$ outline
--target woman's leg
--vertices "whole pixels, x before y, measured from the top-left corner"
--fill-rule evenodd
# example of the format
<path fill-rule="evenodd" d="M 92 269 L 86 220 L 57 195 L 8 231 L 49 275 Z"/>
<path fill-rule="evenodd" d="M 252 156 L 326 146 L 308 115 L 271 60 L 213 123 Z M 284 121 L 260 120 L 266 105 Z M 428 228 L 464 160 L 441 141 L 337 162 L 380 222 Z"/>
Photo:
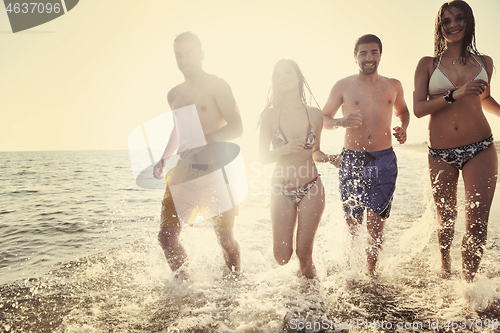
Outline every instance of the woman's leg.
<path fill-rule="evenodd" d="M 492 146 L 481 152 L 468 162 L 464 166 L 462 175 L 464 180 L 465 188 L 465 204 L 466 226 L 465 234 L 462 239 L 462 277 L 467 282 L 472 282 L 478 269 L 487 239 L 487 228 L 489 215 L 497 180 L 498 167 L 497 154 L 494 146 Z"/>
<path fill-rule="evenodd" d="M 304 198 L 300 202 L 298 206 L 298 221 L 296 245 L 296 253 L 300 262 L 300 270 L 303 275 L 308 278 L 314 278 L 316 275 L 316 270 L 312 259 L 313 245 L 315 235 L 325 207 L 325 198 L 324 188 L 319 177 L 315 184 Z"/>
<path fill-rule="evenodd" d="M 451 274 L 451 265 L 450 250 L 454 234 L 454 228 L 457 215 L 457 183 L 459 175 L 459 170 L 452 166 L 429 155 L 428 159 L 429 161 L 430 177 L 433 196 L 437 211 L 438 228 L 437 233 L 440 248 L 442 263 L 442 268 L 445 275 Z"/>
<path fill-rule="evenodd" d="M 271 217 L 273 232 L 273 244 L 274 256 L 277 262 L 281 265 L 288 263 L 293 253 L 293 239 L 297 218 L 297 205 L 280 192 L 277 188 L 273 188 L 273 192 L 271 195 Z"/>

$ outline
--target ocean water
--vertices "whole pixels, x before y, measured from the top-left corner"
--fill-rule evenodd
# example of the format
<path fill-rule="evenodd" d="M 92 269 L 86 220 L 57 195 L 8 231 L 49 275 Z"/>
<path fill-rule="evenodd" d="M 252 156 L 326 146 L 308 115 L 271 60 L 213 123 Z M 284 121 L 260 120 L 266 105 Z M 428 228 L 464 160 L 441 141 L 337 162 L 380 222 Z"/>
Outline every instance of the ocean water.
<path fill-rule="evenodd" d="M 269 217 L 269 177 L 272 167 L 246 161 L 249 181 L 249 194 L 241 206 L 234 231 L 241 248 L 242 274 L 238 279 L 229 275 L 211 225 L 203 222 L 184 229 L 180 237 L 189 255 L 189 281 L 180 281 L 173 277 L 156 239 L 163 191 L 141 189 L 134 184 L 127 151 L 39 152 L 0 152 L 0 332 L 347 332 L 500 332 L 500 208 L 498 194 L 494 201 L 489 224 L 487 247 L 475 283 L 466 287 L 460 280 L 460 239 L 464 231 L 463 184 L 459 184 L 459 213 L 452 251 L 453 276 L 449 279 L 440 278 L 440 261 L 435 229 L 435 212 L 430 192 L 425 150 L 396 146 L 399 166 L 399 176 L 391 216 L 386 223 L 386 239 L 379 261 L 377 278 L 366 277 L 364 249 L 367 234 L 363 230 L 356 244 L 351 246 L 341 209 L 338 191 L 338 170 L 331 166 L 319 165 L 327 193 L 325 211 L 316 236 L 313 256 L 318 274 L 317 279 L 307 280 L 297 276 L 298 262 L 295 255 L 287 266 L 278 266 L 273 258 L 271 227 Z M 348 266 L 346 256 L 353 258 Z"/>

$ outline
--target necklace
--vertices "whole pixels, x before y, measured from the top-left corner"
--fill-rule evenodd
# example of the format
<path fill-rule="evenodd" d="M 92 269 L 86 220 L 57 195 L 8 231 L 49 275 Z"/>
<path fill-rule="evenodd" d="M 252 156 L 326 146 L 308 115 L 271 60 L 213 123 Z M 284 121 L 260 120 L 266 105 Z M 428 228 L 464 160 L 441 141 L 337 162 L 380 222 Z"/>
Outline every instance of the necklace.
<path fill-rule="evenodd" d="M 461 62 L 461 58 L 457 59 L 459 60 L 454 60 L 454 59 L 448 56 L 445 56 L 451 59 L 449 60 L 451 60 L 453 65 L 457 65 L 456 64 Z"/>

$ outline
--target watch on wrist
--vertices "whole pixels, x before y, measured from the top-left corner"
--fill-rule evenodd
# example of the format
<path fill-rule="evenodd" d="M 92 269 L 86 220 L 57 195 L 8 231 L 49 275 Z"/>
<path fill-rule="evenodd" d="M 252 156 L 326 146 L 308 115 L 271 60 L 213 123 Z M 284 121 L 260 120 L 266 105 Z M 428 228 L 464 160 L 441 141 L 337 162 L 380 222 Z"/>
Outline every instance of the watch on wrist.
<path fill-rule="evenodd" d="M 443 96 L 444 99 L 450 104 L 456 101 L 453 97 L 453 92 L 456 90 L 448 90 Z"/>

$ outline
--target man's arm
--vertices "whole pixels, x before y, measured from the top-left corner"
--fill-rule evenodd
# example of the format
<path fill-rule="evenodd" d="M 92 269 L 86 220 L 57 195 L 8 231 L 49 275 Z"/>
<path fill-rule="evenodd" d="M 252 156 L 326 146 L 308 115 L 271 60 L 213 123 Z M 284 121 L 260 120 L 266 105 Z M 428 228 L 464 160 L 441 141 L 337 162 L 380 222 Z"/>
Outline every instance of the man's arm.
<path fill-rule="evenodd" d="M 162 175 L 165 164 L 166 161 L 171 157 L 178 147 L 179 144 L 176 130 L 175 119 L 174 120 L 174 127 L 170 135 L 169 140 L 165 149 L 160 159 L 157 163 L 153 168 L 153 174 L 155 178 L 160 179 L 163 177 Z M 174 98 L 175 92 L 175 88 L 171 90 L 167 93 L 167 98 L 170 108 L 172 108 L 172 102 Z"/>
<path fill-rule="evenodd" d="M 319 109 L 315 108 L 311 108 L 310 113 L 313 120 L 314 128 L 316 128 L 315 132 L 316 134 L 316 142 L 313 148 L 313 152 L 312 157 L 315 162 L 323 163 L 328 162 L 338 167 L 334 162 L 338 159 L 338 155 L 327 154 L 322 151 L 320 146 L 322 130 L 323 128 L 324 117 Z"/>
<path fill-rule="evenodd" d="M 332 88 L 327 101 L 323 109 L 323 128 L 328 129 L 333 129 L 339 127 L 352 128 L 356 128 L 362 125 L 362 118 L 359 110 L 351 113 L 341 118 L 334 119 L 334 117 L 340 107 L 343 103 L 343 87 L 345 84 L 345 79 L 337 82 Z"/>
<path fill-rule="evenodd" d="M 395 116 L 399 118 L 402 124 L 393 128 L 394 132 L 393 134 L 396 138 L 400 144 L 404 144 L 407 139 L 407 133 L 406 133 L 410 120 L 410 116 L 407 105 L 404 99 L 404 94 L 402 85 L 400 81 L 393 79 L 393 83 L 395 87 L 397 94 L 396 99 L 394 105 L 394 112 Z"/>
<path fill-rule="evenodd" d="M 242 135 L 243 129 L 240 113 L 231 89 L 228 83 L 222 79 L 216 78 L 214 81 L 213 94 L 220 112 L 227 124 L 215 132 L 206 135 L 207 142 L 223 142 L 232 140 Z"/>

